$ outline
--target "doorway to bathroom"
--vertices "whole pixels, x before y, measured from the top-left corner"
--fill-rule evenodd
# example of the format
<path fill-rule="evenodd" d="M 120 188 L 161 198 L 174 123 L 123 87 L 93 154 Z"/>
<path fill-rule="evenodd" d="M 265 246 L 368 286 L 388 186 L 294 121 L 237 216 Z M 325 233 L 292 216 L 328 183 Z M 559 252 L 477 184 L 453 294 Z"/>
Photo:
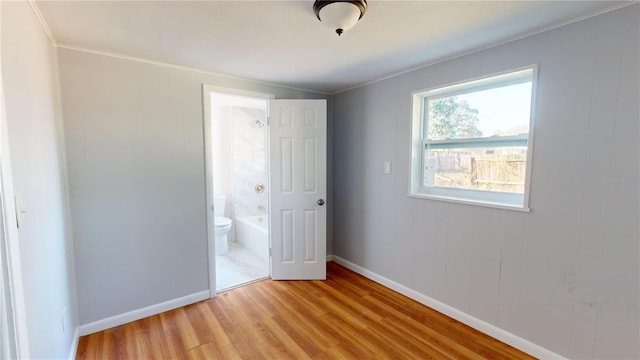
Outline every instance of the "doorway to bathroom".
<path fill-rule="evenodd" d="M 205 108 L 209 121 L 205 121 L 205 146 L 207 146 L 207 195 L 213 211 L 207 211 L 208 217 L 210 237 L 213 241 L 210 247 L 210 270 L 210 283 L 211 295 L 270 276 L 269 237 L 268 227 L 269 193 L 267 112 L 268 101 L 273 95 L 204 86 Z"/>
<path fill-rule="evenodd" d="M 276 99 L 271 95 L 238 90 L 224 89 L 203 85 L 206 186 L 206 202 L 210 296 L 214 297 L 218 292 L 269 276 L 275 280 L 326 280 L 327 160 L 327 101 L 323 99 Z"/>

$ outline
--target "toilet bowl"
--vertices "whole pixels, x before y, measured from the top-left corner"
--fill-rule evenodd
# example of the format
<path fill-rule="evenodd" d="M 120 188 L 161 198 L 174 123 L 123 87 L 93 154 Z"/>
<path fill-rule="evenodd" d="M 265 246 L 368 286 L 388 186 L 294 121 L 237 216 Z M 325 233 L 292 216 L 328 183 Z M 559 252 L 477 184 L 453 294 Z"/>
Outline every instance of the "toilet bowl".
<path fill-rule="evenodd" d="M 228 234 L 232 227 L 232 220 L 224 216 L 226 203 L 226 195 L 216 195 L 214 198 L 214 204 L 215 246 L 215 254 L 218 256 L 222 256 L 228 254 Z"/>
<path fill-rule="evenodd" d="M 220 216 L 214 218 L 215 228 L 215 253 L 219 256 L 226 255 L 228 251 L 228 234 L 232 227 L 232 221 L 228 218 Z"/>

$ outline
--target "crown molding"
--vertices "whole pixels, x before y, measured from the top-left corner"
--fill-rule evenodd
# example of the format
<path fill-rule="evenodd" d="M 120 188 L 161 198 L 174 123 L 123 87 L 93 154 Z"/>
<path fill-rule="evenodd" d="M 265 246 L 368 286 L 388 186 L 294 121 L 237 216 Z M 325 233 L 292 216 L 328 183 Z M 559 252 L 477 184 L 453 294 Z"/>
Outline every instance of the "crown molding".
<path fill-rule="evenodd" d="M 331 93 L 321 91 L 295 87 L 281 84 L 277 84 L 253 79 L 230 75 L 179 65 L 158 61 L 130 56 L 109 52 L 58 43 L 55 37 L 38 6 L 35 0 L 27 0 L 43 30 L 54 47 L 106 56 L 126 60 L 133 61 L 166 67 L 193 72 L 235 80 L 249 82 L 256 84 L 263 85 L 297 91 L 302 91 L 327 96 Z"/>
<path fill-rule="evenodd" d="M 618 3 L 610 7 L 585 15 L 568 19 L 564 21 L 535 29 L 519 35 L 510 37 L 500 41 L 493 42 L 487 45 L 458 53 L 447 57 L 442 58 L 426 63 L 367 82 L 340 90 L 330 92 L 330 95 L 336 95 L 371 85 L 415 71 L 441 63 L 449 61 L 503 45 L 552 30 L 601 15 L 636 4 L 640 3 L 638 0 L 627 0 L 626 2 Z"/>
<path fill-rule="evenodd" d="M 147 59 L 92 49 L 57 43 L 56 47 L 58 48 L 87 53 L 109 57 L 125 60 L 148 64 L 175 69 L 180 70 L 193 72 L 234 80 L 248 82 L 261 85 L 291 90 L 308 92 L 326 96 L 332 95 L 330 93 L 307 89 L 294 87 L 281 84 L 272 83 L 244 77 L 236 76 L 185 66 Z"/>
<path fill-rule="evenodd" d="M 50 41 L 53 47 L 57 47 L 57 42 L 50 28 L 38 6 L 34 0 L 27 0 L 43 30 L 46 34 Z"/>

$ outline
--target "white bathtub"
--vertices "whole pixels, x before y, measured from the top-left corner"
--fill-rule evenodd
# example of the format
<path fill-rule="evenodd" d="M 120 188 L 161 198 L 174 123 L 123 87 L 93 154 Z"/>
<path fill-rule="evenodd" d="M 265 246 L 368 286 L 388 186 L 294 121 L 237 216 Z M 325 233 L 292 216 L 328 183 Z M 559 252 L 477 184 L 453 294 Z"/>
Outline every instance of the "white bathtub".
<path fill-rule="evenodd" d="M 268 215 L 261 215 L 259 216 L 251 216 L 236 218 L 236 239 L 241 245 L 267 263 L 269 262 L 269 251 L 268 228 Z"/>

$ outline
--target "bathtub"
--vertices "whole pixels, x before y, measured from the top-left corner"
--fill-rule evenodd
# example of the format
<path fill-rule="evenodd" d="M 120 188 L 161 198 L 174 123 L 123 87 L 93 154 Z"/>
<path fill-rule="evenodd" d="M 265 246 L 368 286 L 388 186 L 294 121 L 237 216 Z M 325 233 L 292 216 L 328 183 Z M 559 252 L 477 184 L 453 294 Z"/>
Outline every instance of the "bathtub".
<path fill-rule="evenodd" d="M 268 215 L 260 215 L 258 216 L 249 216 L 236 218 L 236 240 L 245 248 L 269 264 L 269 250 L 268 227 Z"/>

